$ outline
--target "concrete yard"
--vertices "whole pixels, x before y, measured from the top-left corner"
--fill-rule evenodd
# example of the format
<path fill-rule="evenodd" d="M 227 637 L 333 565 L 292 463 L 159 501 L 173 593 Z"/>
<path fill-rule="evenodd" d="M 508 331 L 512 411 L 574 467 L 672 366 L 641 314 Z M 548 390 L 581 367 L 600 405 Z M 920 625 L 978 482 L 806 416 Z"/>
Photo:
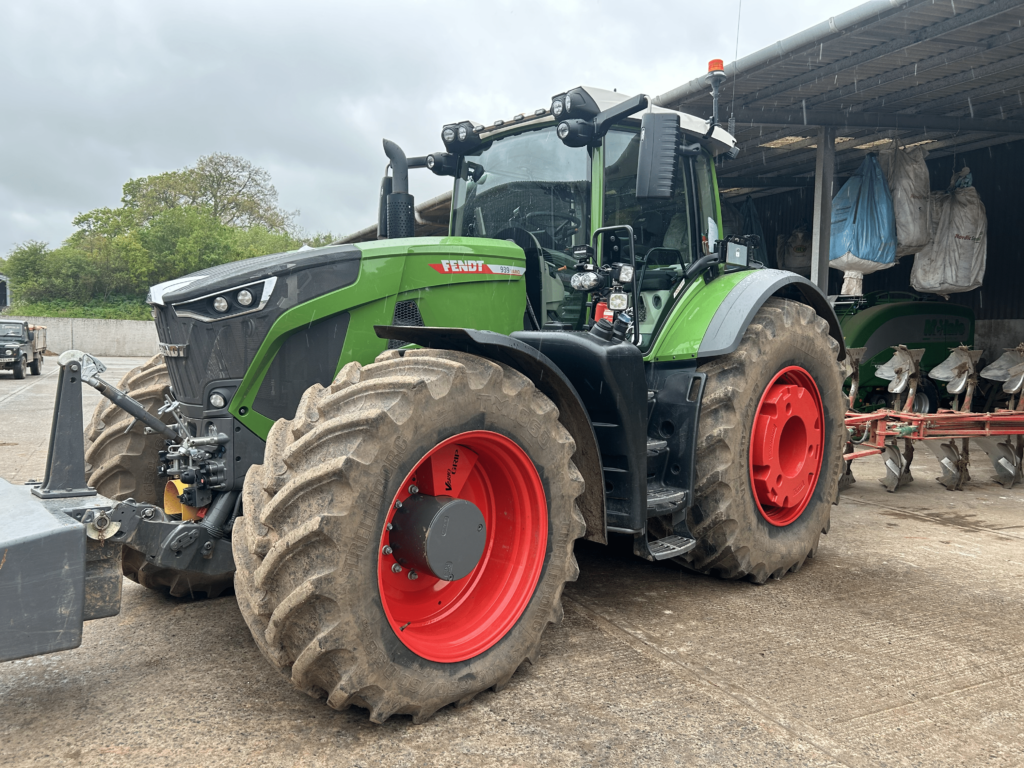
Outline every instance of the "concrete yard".
<path fill-rule="evenodd" d="M 231 597 L 199 603 L 170 599 L 126 581 L 121 616 L 87 624 L 81 649 L 0 665 L 0 761 L 5 766 L 340 765 L 375 766 L 1020 766 L 1024 765 L 1024 486 L 1006 490 L 992 482 L 980 451 L 965 491 L 949 492 L 933 480 L 938 468 L 927 451 L 917 451 L 913 484 L 891 495 L 876 481 L 885 471 L 877 456 L 854 465 L 858 481 L 833 511 L 832 531 L 802 571 L 761 587 L 691 575 L 670 564 L 651 564 L 632 557 L 621 539 L 609 548 L 578 544 L 581 576 L 565 590 L 565 622 L 548 631 L 537 663 L 523 668 L 502 693 L 485 692 L 463 709 L 447 708 L 422 726 L 400 716 L 376 727 L 361 709 L 337 712 L 293 689 L 258 653 Z M 18 483 L 43 474 L 57 367 L 51 357 L 43 376 L 18 381 L 0 374 L 0 476 Z M 109 359 L 111 382 L 142 360 Z M 99 396 L 89 389 L 85 406 L 88 415 Z"/>

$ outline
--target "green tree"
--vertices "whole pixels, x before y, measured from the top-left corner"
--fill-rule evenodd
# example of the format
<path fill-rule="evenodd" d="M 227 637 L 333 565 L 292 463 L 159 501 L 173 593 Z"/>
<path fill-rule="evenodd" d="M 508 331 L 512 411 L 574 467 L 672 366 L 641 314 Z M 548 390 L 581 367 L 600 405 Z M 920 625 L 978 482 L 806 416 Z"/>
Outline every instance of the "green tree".
<path fill-rule="evenodd" d="M 224 153 L 215 153 L 199 158 L 194 167 L 131 180 L 124 185 L 122 201 L 124 209 L 132 211 L 141 223 L 147 221 L 170 209 L 187 206 L 206 209 L 224 225 L 247 228 L 260 225 L 271 231 L 288 231 L 297 213 L 284 211 L 278 204 L 278 194 L 267 171 L 242 158 Z"/>
<path fill-rule="evenodd" d="M 11 279 L 15 311 L 44 315 L 98 317 L 146 317 L 149 313 L 143 302 L 149 286 L 226 262 L 297 249 L 305 243 L 317 248 L 334 241 L 332 233 L 304 234 L 293 228 L 295 214 L 282 210 L 268 172 L 244 159 L 221 153 L 201 157 L 194 166 L 128 181 L 123 187 L 122 206 L 98 208 L 74 217 L 75 232 L 58 248 L 51 250 L 47 244 L 28 240 L 11 251 L 3 268 Z"/>

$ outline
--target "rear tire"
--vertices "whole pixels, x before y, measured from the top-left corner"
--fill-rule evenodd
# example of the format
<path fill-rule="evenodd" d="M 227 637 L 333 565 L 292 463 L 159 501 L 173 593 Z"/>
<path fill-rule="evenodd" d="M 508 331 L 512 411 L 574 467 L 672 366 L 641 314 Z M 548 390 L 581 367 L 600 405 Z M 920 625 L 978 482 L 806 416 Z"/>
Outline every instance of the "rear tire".
<path fill-rule="evenodd" d="M 158 453 L 165 448 L 165 437 L 158 434 L 145 434 L 143 424 L 137 423 L 126 431 L 133 418 L 104 397 L 97 405 L 85 433 L 87 484 L 106 497 L 120 501 L 129 499 L 163 508 L 165 480 L 158 476 L 159 460 Z M 233 589 L 233 576 L 207 577 L 155 566 L 136 550 L 122 547 L 122 575 L 147 588 L 166 593 L 174 597 L 216 597 Z M 133 369 L 121 379 L 117 387 L 140 402 L 150 414 L 162 418 L 157 412 L 170 392 L 170 379 L 163 356 L 156 355 L 143 365 Z"/>
<path fill-rule="evenodd" d="M 328 389 L 315 384 L 304 395 L 294 421 L 278 421 L 271 430 L 263 464 L 251 467 L 245 480 L 243 515 L 236 523 L 233 539 L 239 607 L 262 653 L 299 688 L 340 710 L 355 705 L 369 709 L 371 721 L 381 723 L 393 714 L 409 714 L 418 723 L 449 703 L 466 703 L 483 690 L 503 687 L 524 660 L 534 659 L 546 624 L 560 622 L 562 587 L 579 575 L 572 545 L 586 530 L 576 502 L 584 483 L 571 459 L 575 443 L 559 421 L 557 408 L 522 375 L 506 366 L 466 354 L 425 349 L 382 354 L 373 365 L 348 364 Z M 482 450 L 461 453 L 467 485 L 447 492 L 466 499 L 466 487 L 494 488 L 493 504 L 480 504 L 487 523 L 487 549 L 467 577 L 446 583 L 427 574 L 414 581 L 396 567 L 385 526 L 399 512 L 394 502 L 406 497 L 415 476 L 439 477 L 422 463 L 456 438 L 460 445 L 474 435 L 512 446 L 526 461 L 513 458 L 506 474 Z M 503 567 L 511 569 L 500 578 L 520 584 L 512 594 L 500 583 L 494 590 L 480 588 L 489 573 L 504 574 Z M 517 601 L 519 606 L 512 614 L 496 608 Z M 526 580 L 512 574 L 531 570 Z M 535 516 L 543 501 L 547 513 Z M 466 465 L 467 453 L 478 462 Z"/>
<path fill-rule="evenodd" d="M 828 335 L 828 326 L 810 307 L 790 300 L 772 298 L 760 309 L 745 332 L 738 349 L 699 368 L 708 374 L 698 427 L 695 502 L 688 515 L 688 527 L 698 542 L 696 548 L 679 560 L 692 570 L 728 579 L 745 578 L 758 584 L 799 569 L 817 550 L 820 534 L 829 532 L 831 506 L 836 497 L 845 438 L 842 375 L 837 361 L 838 343 Z M 762 398 L 780 375 L 808 382 L 806 392 L 812 397 L 811 378 L 819 396 L 823 430 L 806 438 L 807 450 L 817 441 L 821 464 L 803 468 L 817 471 L 812 492 L 799 491 L 798 503 L 758 506 L 767 499 L 763 481 L 756 487 L 751 475 L 752 448 L 758 428 L 754 421 L 762 414 Z"/>
<path fill-rule="evenodd" d="M 13 372 L 14 378 L 20 380 L 25 378 L 26 374 L 25 370 L 27 365 L 25 356 L 21 356 L 13 365 Z"/>
<path fill-rule="evenodd" d="M 30 373 L 35 376 L 37 376 L 41 374 L 43 363 L 43 358 L 41 354 L 40 356 L 33 359 L 29 364 Z"/>

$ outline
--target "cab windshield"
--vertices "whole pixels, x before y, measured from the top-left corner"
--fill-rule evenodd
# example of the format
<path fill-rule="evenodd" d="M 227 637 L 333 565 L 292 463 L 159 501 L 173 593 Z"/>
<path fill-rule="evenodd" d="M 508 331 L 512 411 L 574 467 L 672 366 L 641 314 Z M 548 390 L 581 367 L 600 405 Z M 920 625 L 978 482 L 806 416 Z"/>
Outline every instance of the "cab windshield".
<path fill-rule="evenodd" d="M 500 138 L 482 146 L 462 159 L 455 184 L 451 235 L 512 240 L 527 252 L 527 297 L 538 326 L 558 328 L 562 325 L 575 325 L 581 318 L 585 296 L 570 290 L 568 282 L 574 272 L 560 267 L 573 267 L 572 246 L 587 243 L 590 225 L 590 158 L 587 148 L 568 148 L 556 137 L 555 126 L 550 126 Z"/>
<path fill-rule="evenodd" d="M 0 323 L 0 338 L 21 338 L 24 331 L 24 326 L 19 323 Z"/>

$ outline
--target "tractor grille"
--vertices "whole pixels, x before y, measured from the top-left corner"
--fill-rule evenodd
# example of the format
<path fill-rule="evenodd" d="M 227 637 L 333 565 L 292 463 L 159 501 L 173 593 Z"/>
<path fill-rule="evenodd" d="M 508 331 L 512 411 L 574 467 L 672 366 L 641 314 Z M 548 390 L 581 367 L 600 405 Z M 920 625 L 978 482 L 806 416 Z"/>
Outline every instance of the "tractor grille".
<path fill-rule="evenodd" d="M 414 301 L 407 300 L 396 302 L 392 325 L 406 327 L 422 327 L 425 325 L 417 305 Z M 388 350 L 400 348 L 408 342 L 393 339 L 388 341 L 387 348 Z"/>

